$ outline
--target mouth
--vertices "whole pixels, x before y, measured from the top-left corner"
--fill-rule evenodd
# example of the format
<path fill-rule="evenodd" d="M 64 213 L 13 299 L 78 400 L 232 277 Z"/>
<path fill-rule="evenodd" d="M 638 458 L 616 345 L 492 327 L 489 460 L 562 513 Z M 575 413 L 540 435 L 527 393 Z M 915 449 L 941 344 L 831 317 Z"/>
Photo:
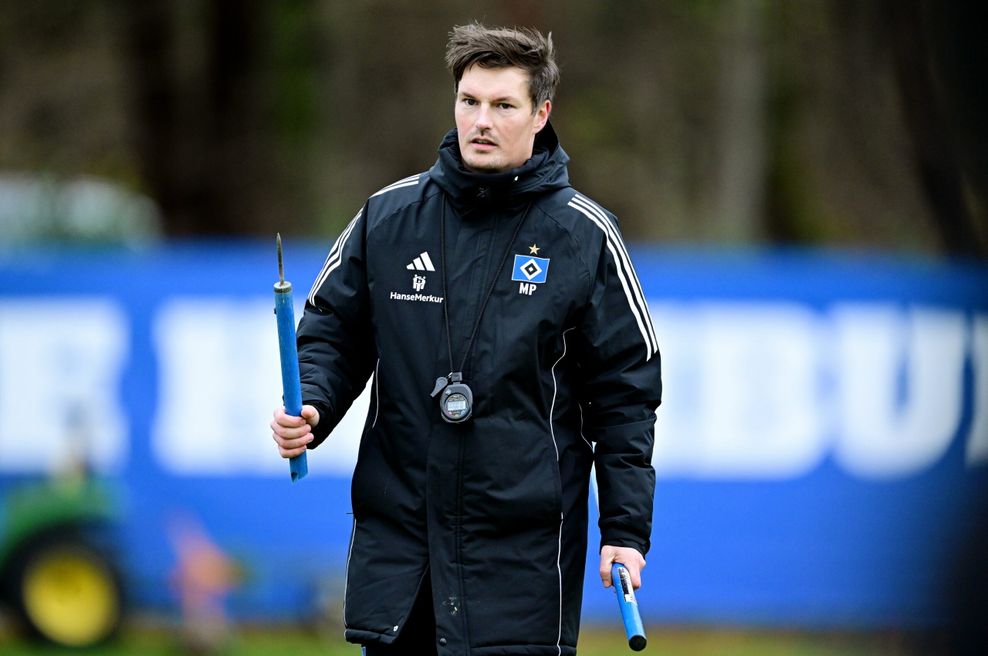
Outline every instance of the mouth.
<path fill-rule="evenodd" d="M 470 143 L 475 147 L 482 150 L 486 150 L 494 148 L 497 144 L 492 140 L 480 137 L 478 137 L 471 140 Z"/>

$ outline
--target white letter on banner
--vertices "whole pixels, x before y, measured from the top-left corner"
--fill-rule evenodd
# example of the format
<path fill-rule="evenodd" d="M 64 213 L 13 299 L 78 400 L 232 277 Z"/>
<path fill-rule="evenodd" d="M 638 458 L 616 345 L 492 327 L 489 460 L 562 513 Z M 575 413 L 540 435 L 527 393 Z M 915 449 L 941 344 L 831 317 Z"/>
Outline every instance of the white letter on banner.
<path fill-rule="evenodd" d="M 127 422 L 120 400 L 121 377 L 129 344 L 129 329 L 125 315 L 114 301 L 103 298 L 60 298 L 0 301 L 0 472 L 38 473 L 83 462 L 102 472 L 118 470 L 124 463 L 127 451 Z"/>
<path fill-rule="evenodd" d="M 888 477 L 909 475 L 933 465 L 946 451 L 958 427 L 961 412 L 965 339 L 964 317 L 956 312 L 913 309 L 906 314 L 892 305 L 841 305 L 834 311 L 839 372 L 840 426 L 836 455 L 847 471 L 866 477 Z"/>
<path fill-rule="evenodd" d="M 652 311 L 663 354 L 664 401 L 659 410 L 653 464 L 661 474 L 691 475 L 706 478 L 792 478 L 812 470 L 822 459 L 825 447 L 822 417 L 825 409 L 820 407 L 818 319 L 804 306 L 789 303 L 725 304 L 674 307 L 661 305 Z"/>
<path fill-rule="evenodd" d="M 154 322 L 154 339 L 159 371 L 159 406 L 152 428 L 152 446 L 159 461 L 166 470 L 181 475 L 288 475 L 288 462 L 279 456 L 269 426 L 274 408 L 281 402 L 282 395 L 277 332 L 272 300 L 247 300 L 197 297 L 176 298 L 162 305 Z M 312 473 L 327 473 L 344 476 L 351 474 L 369 398 L 366 390 L 321 449 L 328 457 L 309 461 Z"/>
<path fill-rule="evenodd" d="M 971 346 L 971 358 L 974 376 L 973 411 L 973 416 L 966 448 L 966 463 L 970 466 L 982 465 L 988 462 L 988 316 L 981 315 L 975 317 Z"/>

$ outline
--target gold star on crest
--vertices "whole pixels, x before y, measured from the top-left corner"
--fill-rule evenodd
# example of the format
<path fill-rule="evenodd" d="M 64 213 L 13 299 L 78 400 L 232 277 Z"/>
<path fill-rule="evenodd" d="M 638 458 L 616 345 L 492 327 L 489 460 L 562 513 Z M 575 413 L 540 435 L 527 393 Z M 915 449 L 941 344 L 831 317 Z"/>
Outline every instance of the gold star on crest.
<path fill-rule="evenodd" d="M 533 244 L 533 245 L 529 247 L 530 251 L 530 254 L 535 255 L 539 253 L 540 248 L 535 244 Z"/>

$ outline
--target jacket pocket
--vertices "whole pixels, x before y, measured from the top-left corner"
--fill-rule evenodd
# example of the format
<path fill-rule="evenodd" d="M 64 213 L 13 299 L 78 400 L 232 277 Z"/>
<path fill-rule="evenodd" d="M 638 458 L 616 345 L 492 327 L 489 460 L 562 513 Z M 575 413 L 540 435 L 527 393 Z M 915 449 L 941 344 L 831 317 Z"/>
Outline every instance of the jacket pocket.
<path fill-rule="evenodd" d="M 534 525 L 558 525 L 562 504 L 561 480 L 552 440 L 538 432 L 533 431 L 522 434 L 488 433 L 483 441 L 470 450 L 469 461 L 464 463 L 463 505 L 467 529 L 483 532 L 510 532 L 526 530 Z"/>

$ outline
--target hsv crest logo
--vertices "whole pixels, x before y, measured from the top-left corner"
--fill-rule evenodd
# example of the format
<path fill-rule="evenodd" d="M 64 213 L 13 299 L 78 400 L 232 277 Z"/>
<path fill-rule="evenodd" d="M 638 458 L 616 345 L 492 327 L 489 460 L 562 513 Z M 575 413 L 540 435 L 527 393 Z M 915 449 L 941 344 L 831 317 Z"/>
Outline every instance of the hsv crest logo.
<path fill-rule="evenodd" d="M 531 296 L 536 290 L 538 285 L 546 282 L 550 262 L 550 258 L 543 258 L 526 255 L 515 254 L 512 272 L 512 280 L 520 283 L 518 293 Z"/>
<path fill-rule="evenodd" d="M 426 281 L 426 277 L 423 275 L 419 275 L 417 274 L 413 276 L 412 285 L 415 291 L 421 291 L 425 287 Z"/>

